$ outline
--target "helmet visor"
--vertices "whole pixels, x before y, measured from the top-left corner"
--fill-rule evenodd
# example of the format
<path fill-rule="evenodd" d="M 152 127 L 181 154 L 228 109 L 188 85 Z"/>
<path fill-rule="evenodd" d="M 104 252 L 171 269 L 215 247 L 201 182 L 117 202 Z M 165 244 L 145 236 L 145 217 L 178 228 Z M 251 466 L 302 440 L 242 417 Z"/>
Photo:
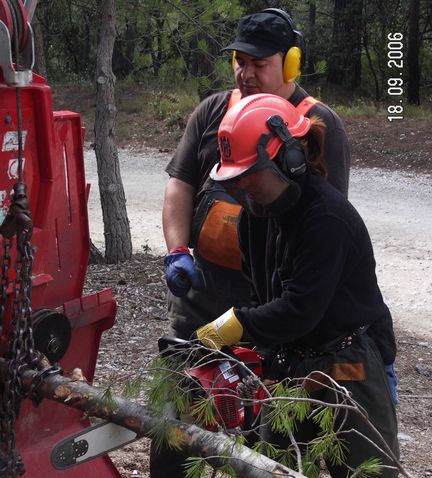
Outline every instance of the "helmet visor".
<path fill-rule="evenodd" d="M 262 197 L 259 190 L 251 194 L 245 189 L 239 187 L 239 182 L 244 178 L 252 174 L 265 170 L 269 170 L 276 176 L 281 179 L 289 185 L 291 182 L 285 174 L 281 170 L 274 161 L 264 160 L 257 162 L 246 170 L 230 178 L 222 180 L 218 179 L 218 183 L 223 186 L 229 195 L 247 211 L 257 216 L 265 217 L 274 216 L 274 211 L 266 201 L 262 201 L 265 196 L 266 192 Z M 216 170 L 219 165 L 215 165 L 212 172 Z M 272 203 L 279 198 L 273 198 Z"/>
<path fill-rule="evenodd" d="M 211 179 L 224 185 L 228 182 L 237 181 L 246 176 L 268 167 L 269 163 L 273 163 L 267 150 L 267 145 L 275 137 L 271 134 L 262 134 L 258 143 L 257 150 L 257 158 L 255 162 L 241 169 L 236 162 L 233 162 L 232 166 L 226 162 L 220 162 L 213 167 L 209 175 Z M 282 143 L 280 143 L 278 150 L 279 150 Z M 223 170 L 222 175 L 220 170 Z"/>

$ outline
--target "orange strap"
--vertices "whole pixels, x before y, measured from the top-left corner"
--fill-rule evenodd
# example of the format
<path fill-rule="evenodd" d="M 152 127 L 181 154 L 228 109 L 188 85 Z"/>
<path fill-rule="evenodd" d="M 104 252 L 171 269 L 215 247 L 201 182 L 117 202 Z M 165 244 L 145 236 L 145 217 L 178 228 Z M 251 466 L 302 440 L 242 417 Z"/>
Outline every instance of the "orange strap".
<path fill-rule="evenodd" d="M 239 89 L 234 89 L 231 94 L 229 101 L 227 110 L 228 110 L 238 102 L 241 98 L 241 93 Z"/>
<path fill-rule="evenodd" d="M 296 109 L 301 115 L 305 116 L 310 109 L 317 103 L 320 101 L 311 96 L 309 96 L 305 98 L 297 105 Z"/>

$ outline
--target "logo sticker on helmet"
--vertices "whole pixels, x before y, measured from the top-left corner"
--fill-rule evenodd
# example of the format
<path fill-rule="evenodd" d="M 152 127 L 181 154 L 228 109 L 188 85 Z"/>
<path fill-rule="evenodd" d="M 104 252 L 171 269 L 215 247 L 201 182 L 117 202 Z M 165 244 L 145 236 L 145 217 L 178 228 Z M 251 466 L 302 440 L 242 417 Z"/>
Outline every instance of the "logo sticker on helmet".
<path fill-rule="evenodd" d="M 226 136 L 222 136 L 218 139 L 220 139 L 220 147 L 224 160 L 230 162 L 234 162 L 231 158 L 231 147 L 229 139 L 230 138 Z"/>

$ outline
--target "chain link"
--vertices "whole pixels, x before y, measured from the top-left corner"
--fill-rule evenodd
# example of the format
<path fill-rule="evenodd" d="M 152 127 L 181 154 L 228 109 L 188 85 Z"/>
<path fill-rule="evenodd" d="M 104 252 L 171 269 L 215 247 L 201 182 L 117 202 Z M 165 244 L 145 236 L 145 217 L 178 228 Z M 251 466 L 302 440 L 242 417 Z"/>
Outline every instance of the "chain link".
<path fill-rule="evenodd" d="M 7 290 L 9 283 L 9 270 L 11 261 L 10 252 L 11 244 L 11 240 L 7 239 L 3 239 L 3 247 L 2 270 L 1 282 L 0 299 L 0 339 L 2 335 L 5 319 L 5 315 L 7 299 Z"/>
<path fill-rule="evenodd" d="M 15 448 L 15 424 L 19 411 L 20 401 L 23 397 L 20 370 L 23 365 L 35 365 L 37 358 L 34 347 L 31 300 L 31 281 L 33 264 L 34 260 L 30 243 L 26 238 L 26 230 L 18 230 L 17 235 L 17 241 L 24 245 L 17 249 L 17 257 L 15 267 L 16 275 L 13 285 L 11 313 L 8 336 L 7 367 L 7 375 L 3 386 L 1 414 L 2 455 L 6 458 L 2 467 L 0 463 L 0 476 L 14 478 L 22 475 L 25 470 L 20 456 Z M 2 287 L 1 321 L 4 325 L 5 309 L 7 298 L 8 272 L 10 265 L 10 241 L 5 240 L 2 276 Z"/>

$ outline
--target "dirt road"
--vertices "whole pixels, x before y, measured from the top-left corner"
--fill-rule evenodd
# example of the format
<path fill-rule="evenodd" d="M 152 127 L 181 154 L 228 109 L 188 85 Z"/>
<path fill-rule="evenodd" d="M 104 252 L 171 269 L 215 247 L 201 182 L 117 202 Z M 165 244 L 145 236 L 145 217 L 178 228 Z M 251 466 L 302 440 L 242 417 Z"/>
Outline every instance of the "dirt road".
<path fill-rule="evenodd" d="M 355 168 L 351 172 L 350 199 L 367 224 L 374 246 L 377 264 L 377 275 L 384 297 L 392 312 L 396 326 L 414 334 L 432 338 L 432 176 L 367 168 L 363 169 Z M 163 171 L 169 156 L 152 149 L 148 149 L 143 152 L 120 151 L 121 170 L 126 196 L 134 250 L 139 251 L 149 247 L 154 254 L 165 254 L 165 249 L 161 225 L 161 211 L 163 191 L 168 175 Z M 96 165 L 93 151 L 86 151 L 86 180 L 92 184 L 89 202 L 89 217 L 92 240 L 99 247 L 103 248 L 103 227 L 98 192 Z"/>

